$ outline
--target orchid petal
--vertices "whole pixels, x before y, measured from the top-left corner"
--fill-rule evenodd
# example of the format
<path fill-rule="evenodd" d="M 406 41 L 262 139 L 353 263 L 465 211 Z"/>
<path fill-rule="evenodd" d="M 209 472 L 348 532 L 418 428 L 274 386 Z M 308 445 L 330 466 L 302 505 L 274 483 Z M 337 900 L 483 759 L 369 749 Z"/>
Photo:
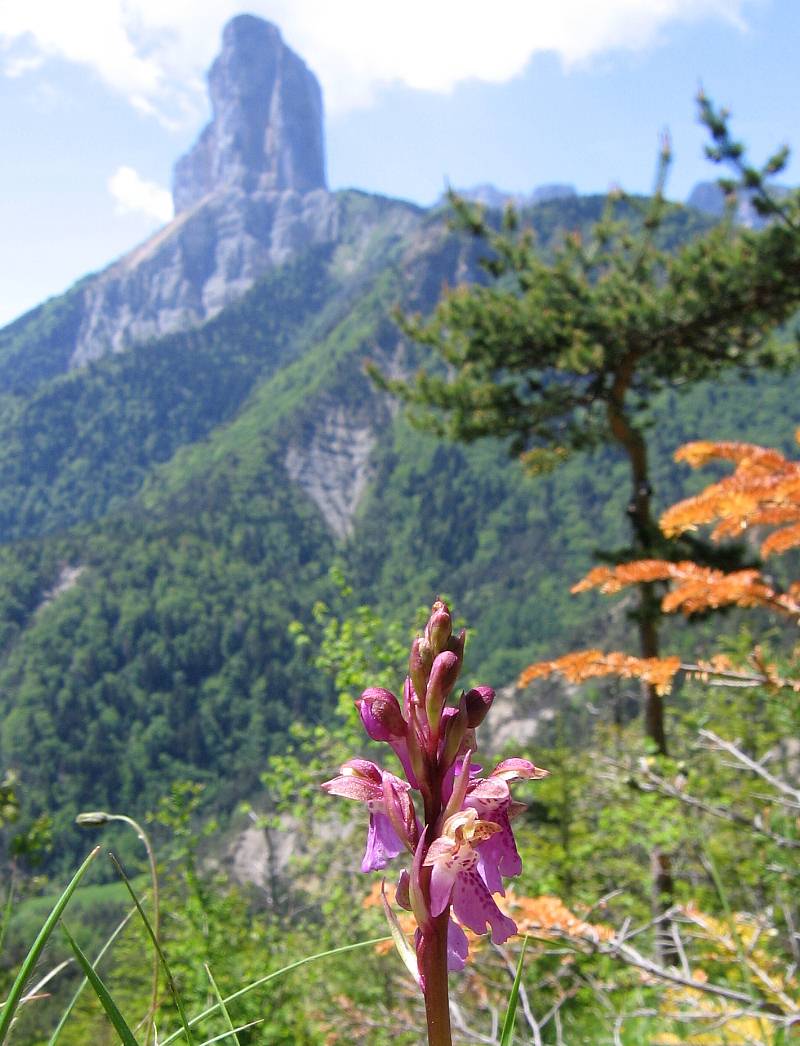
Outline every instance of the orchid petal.
<path fill-rule="evenodd" d="M 322 789 L 330 794 L 352 799 L 363 802 L 368 802 L 381 799 L 383 794 L 383 787 L 364 778 L 350 775 L 341 775 L 321 785 Z"/>
<path fill-rule="evenodd" d="M 507 781 L 521 779 L 530 780 L 537 780 L 549 776 L 549 771 L 537 767 L 528 760 L 520 758 L 510 758 L 500 762 L 491 773 L 489 777 L 499 777 Z"/>
<path fill-rule="evenodd" d="M 469 942 L 463 930 L 451 917 L 448 922 L 447 943 L 447 967 L 449 972 L 457 972 L 464 969 L 469 949 Z"/>
<path fill-rule="evenodd" d="M 488 924 L 490 928 L 493 942 L 499 945 L 518 931 L 513 920 L 501 912 L 476 868 L 462 873 L 457 878 L 453 887 L 452 898 L 453 910 L 460 923 L 480 934 L 485 933 Z"/>
<path fill-rule="evenodd" d="M 472 870 L 477 863 L 477 853 L 470 845 L 457 845 L 441 837 L 432 843 L 425 860 L 425 865 L 432 865 L 430 885 L 431 913 L 434 917 L 442 913 L 449 903 L 454 887 L 460 876 Z"/>
<path fill-rule="evenodd" d="M 410 895 L 410 877 L 408 871 L 404 869 L 401 873 L 396 888 L 395 895 L 395 899 L 398 905 L 408 911 L 412 910 Z"/>
<path fill-rule="evenodd" d="M 389 861 L 403 851 L 404 845 L 399 838 L 388 817 L 380 811 L 370 812 L 369 828 L 366 848 L 361 867 L 364 872 L 379 870 L 385 868 Z"/>

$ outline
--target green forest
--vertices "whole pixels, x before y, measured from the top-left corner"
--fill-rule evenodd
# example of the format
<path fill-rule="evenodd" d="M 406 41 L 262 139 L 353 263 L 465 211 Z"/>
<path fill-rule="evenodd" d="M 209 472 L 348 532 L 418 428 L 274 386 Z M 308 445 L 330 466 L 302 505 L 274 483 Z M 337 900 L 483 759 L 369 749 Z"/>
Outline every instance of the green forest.
<path fill-rule="evenodd" d="M 727 191 L 750 194 L 766 220 L 752 230 L 666 202 L 667 149 L 653 197 L 575 197 L 499 214 L 462 202 L 430 211 L 352 191 L 338 245 L 302 250 L 205 325 L 67 369 L 85 281 L 0 332 L 0 837 L 3 843 L 0 984 L 0 1041 L 15 1043 L 422 1043 L 457 1043 L 790 1044 L 800 1023 L 797 604 L 800 485 L 795 437 L 800 256 L 800 195 L 770 190 L 782 155 L 754 167 L 712 104 L 700 101 L 713 157 L 731 171 Z M 507 878 L 476 917 L 466 897 L 478 879 L 481 895 Z M 594 567 L 606 571 L 586 594 L 569 591 Z M 679 526 L 662 513 L 689 497 Z M 365 247 L 357 232 L 367 213 L 375 229 Z M 699 447 L 677 465 L 673 453 L 690 440 Z"/>

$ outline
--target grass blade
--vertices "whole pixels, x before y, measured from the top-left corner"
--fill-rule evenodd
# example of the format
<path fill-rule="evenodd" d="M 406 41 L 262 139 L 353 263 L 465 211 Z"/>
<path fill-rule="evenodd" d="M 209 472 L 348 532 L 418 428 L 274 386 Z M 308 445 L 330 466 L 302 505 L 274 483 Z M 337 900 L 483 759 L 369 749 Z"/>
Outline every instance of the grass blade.
<path fill-rule="evenodd" d="M 223 1041 L 231 1037 L 231 1033 L 235 1037 L 238 1032 L 247 1030 L 262 1024 L 264 1019 L 260 1019 L 250 1022 L 237 1028 L 226 1031 L 205 1041 L 201 1046 L 211 1046 L 211 1044 Z"/>
<path fill-rule="evenodd" d="M 526 935 L 523 941 L 515 976 L 501 1032 L 500 1046 L 510 1046 L 513 1040 L 515 1020 L 525 952 L 528 939 Z"/>
<path fill-rule="evenodd" d="M 114 854 L 110 853 L 109 855 L 125 885 L 149 934 L 154 947 L 159 955 L 166 977 L 169 989 L 177 1008 L 183 1031 L 189 1046 L 195 1046 L 195 1042 L 190 1029 L 190 1025 L 188 1020 L 168 963 L 157 937 L 122 866 Z"/>
<path fill-rule="evenodd" d="M 13 905 L 14 891 L 14 880 L 13 876 L 9 884 L 7 900 L 4 905 L 2 920 L 0 923 L 0 951 L 1 953 L 7 930 L 9 924 Z"/>
<path fill-rule="evenodd" d="M 208 963 L 205 963 L 204 966 L 211 985 L 230 1035 L 233 1039 L 235 1046 L 240 1046 L 239 1040 L 234 1026 L 219 990 Z"/>
<path fill-rule="evenodd" d="M 62 922 L 62 929 L 73 952 L 87 979 L 92 987 L 115 1030 L 123 1046 L 138 1046 L 137 1041 L 124 1019 L 105 985 L 69 932 L 66 926 Z"/>
<path fill-rule="evenodd" d="M 40 954 L 71 897 L 92 862 L 99 852 L 100 847 L 96 847 L 85 860 L 59 898 L 46 920 L 24 960 L 7 998 L 0 1011 L 0 1043 L 5 1042 L 10 1026 L 24 990 L 25 985 L 37 962 Z"/>
<path fill-rule="evenodd" d="M 308 956 L 294 962 L 278 970 L 264 976 L 226 997 L 222 1001 L 224 1005 L 228 1005 L 253 990 L 281 976 L 305 965 L 324 958 L 352 951 L 392 940 L 390 936 L 385 936 L 338 947 Z M 220 1011 L 220 1004 L 216 1003 L 191 1019 L 189 1023 L 192 1028 L 207 1018 Z M 181 1035 L 183 1031 L 179 1030 L 165 1038 L 159 1046 L 168 1046 Z"/>
<path fill-rule="evenodd" d="M 60 1034 L 80 996 L 88 983 L 88 978 L 84 977 L 79 984 L 61 1017 L 48 1042 L 47 1046 L 56 1046 Z M 96 970 L 103 957 L 130 920 L 136 910 L 135 908 L 129 911 L 122 921 L 118 924 L 97 955 L 91 967 Z"/>

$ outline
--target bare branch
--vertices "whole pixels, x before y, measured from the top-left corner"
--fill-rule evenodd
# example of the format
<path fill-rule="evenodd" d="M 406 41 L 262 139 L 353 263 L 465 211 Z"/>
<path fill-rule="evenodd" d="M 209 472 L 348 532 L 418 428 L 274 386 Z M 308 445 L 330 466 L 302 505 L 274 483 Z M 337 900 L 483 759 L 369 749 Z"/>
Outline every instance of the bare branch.
<path fill-rule="evenodd" d="M 725 740 L 708 729 L 700 729 L 699 734 L 711 743 L 712 748 L 728 753 L 740 765 L 746 768 L 768 783 L 778 791 L 800 803 L 800 790 L 790 785 L 786 782 L 770 773 L 763 764 L 754 760 L 733 743 Z"/>
<path fill-rule="evenodd" d="M 592 940 L 588 938 L 577 939 L 550 927 L 547 932 L 570 943 L 573 950 L 587 954 L 601 954 L 621 961 L 650 975 L 658 980 L 692 989 L 702 993 L 741 1003 L 760 1013 L 775 1004 L 767 1000 L 754 1000 L 749 994 L 707 981 L 701 981 L 689 976 L 685 976 L 650 959 L 617 936 L 609 940 Z M 674 918 L 679 909 L 670 909 L 653 922 Z"/>
<path fill-rule="evenodd" d="M 643 792 L 654 792 L 676 800 L 691 808 L 698 809 L 714 817 L 745 828 L 749 831 L 769 839 L 781 847 L 789 849 L 800 849 L 800 840 L 784 836 L 767 827 L 759 816 L 752 818 L 730 809 L 717 806 L 690 794 L 679 788 L 647 767 L 643 765 L 640 770 L 646 780 L 631 778 L 630 785 Z"/>
<path fill-rule="evenodd" d="M 463 1012 L 458 1004 L 451 996 L 449 1002 L 450 1014 L 454 1024 L 463 1035 L 475 1042 L 485 1044 L 488 1046 L 498 1046 L 498 1041 L 496 1033 L 496 1021 L 493 1021 L 493 1027 L 491 1035 L 487 1036 L 470 1027 L 466 1022 Z"/>

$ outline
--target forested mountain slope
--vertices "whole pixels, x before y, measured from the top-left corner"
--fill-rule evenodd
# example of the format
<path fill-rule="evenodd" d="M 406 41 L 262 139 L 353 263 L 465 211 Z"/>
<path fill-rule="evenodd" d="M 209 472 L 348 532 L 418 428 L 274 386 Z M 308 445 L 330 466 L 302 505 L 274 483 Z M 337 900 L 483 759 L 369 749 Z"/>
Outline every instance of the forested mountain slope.
<path fill-rule="evenodd" d="M 288 626 L 295 618 L 309 626 L 314 602 L 335 600 L 327 575 L 334 560 L 343 566 L 358 600 L 407 617 L 415 605 L 447 590 L 473 628 L 468 669 L 507 682 L 532 658 L 559 651 L 603 633 L 607 608 L 568 596 L 569 585 L 590 565 L 592 549 L 625 543 L 626 468 L 612 448 L 572 460 L 548 477 L 528 478 L 498 443 L 466 448 L 443 445 L 412 430 L 362 372 L 365 357 L 401 369 L 414 366 L 415 350 L 404 343 L 391 316 L 394 305 L 428 309 L 444 283 L 474 269 L 474 248 L 448 232 L 439 214 L 422 219 L 415 237 L 383 239 L 359 268 L 343 262 L 344 249 L 314 248 L 263 278 L 245 297 L 205 325 L 44 380 L 29 397 L 16 396 L 4 422 L 3 652 L 0 667 L 2 765 L 19 769 L 27 813 L 54 812 L 60 834 L 80 845 L 69 824 L 79 806 L 110 806 L 139 811 L 152 807 L 171 780 L 188 777 L 208 782 L 208 797 L 226 807 L 252 791 L 270 751 L 280 751 L 289 722 L 301 715 L 324 720 L 332 687 L 293 646 Z M 653 406 L 653 430 L 658 494 L 666 504 L 682 487 L 669 456 L 676 443 L 695 435 L 786 441 L 785 418 L 791 414 L 792 382 L 765 377 L 744 396 L 735 377 Z M 566 224 L 593 220 L 603 204 L 597 199 L 567 202 Z M 558 228 L 556 203 L 532 215 L 547 236 Z M 678 211 L 674 219 L 691 231 L 695 217 Z"/>
<path fill-rule="evenodd" d="M 414 607 L 447 591 L 472 628 L 466 672 L 509 683 L 527 662 L 624 628 L 624 617 L 609 618 L 608 607 L 567 592 L 592 561 L 593 550 L 626 544 L 627 468 L 611 446 L 573 459 L 548 476 L 528 478 L 499 442 L 464 448 L 441 444 L 410 429 L 396 405 L 364 375 L 367 358 L 394 375 L 411 373 L 422 357 L 401 335 L 392 310 L 429 312 L 445 285 L 480 278 L 476 244 L 450 231 L 445 213 L 355 192 L 329 193 L 320 185 L 278 184 L 271 153 L 250 170 L 223 150 L 214 160 L 233 179 L 207 193 L 200 152 L 181 214 L 146 245 L 0 332 L 0 768 L 18 770 L 25 821 L 46 810 L 55 817 L 59 851 L 66 864 L 81 842 L 70 826 L 79 808 L 113 807 L 137 814 L 151 808 L 177 777 L 207 781 L 209 799 L 227 808 L 253 792 L 269 754 L 281 750 L 293 719 L 326 720 L 333 688 L 291 639 L 295 619 L 312 631 L 315 602 L 337 602 L 328 570 L 339 565 L 354 588 L 353 598 L 408 621 Z M 681 494 L 685 477 L 670 462 L 675 445 L 690 437 L 741 438 L 787 447 L 796 414 L 797 378 L 793 375 L 706 383 L 649 405 L 656 496 L 663 506 Z M 606 206 L 601 197 L 567 197 L 542 202 L 523 213 L 543 253 L 568 232 L 584 233 Z M 708 229 L 710 218 L 677 206 L 669 210 L 660 234 L 667 247 Z M 235 32 L 222 52 L 236 74 Z M 271 33 L 266 36 L 279 61 L 292 62 Z M 640 209 L 636 200 L 620 206 L 636 226 Z M 208 147 L 229 140 L 212 121 Z M 281 146 L 297 159 L 303 144 L 288 139 Z"/>

